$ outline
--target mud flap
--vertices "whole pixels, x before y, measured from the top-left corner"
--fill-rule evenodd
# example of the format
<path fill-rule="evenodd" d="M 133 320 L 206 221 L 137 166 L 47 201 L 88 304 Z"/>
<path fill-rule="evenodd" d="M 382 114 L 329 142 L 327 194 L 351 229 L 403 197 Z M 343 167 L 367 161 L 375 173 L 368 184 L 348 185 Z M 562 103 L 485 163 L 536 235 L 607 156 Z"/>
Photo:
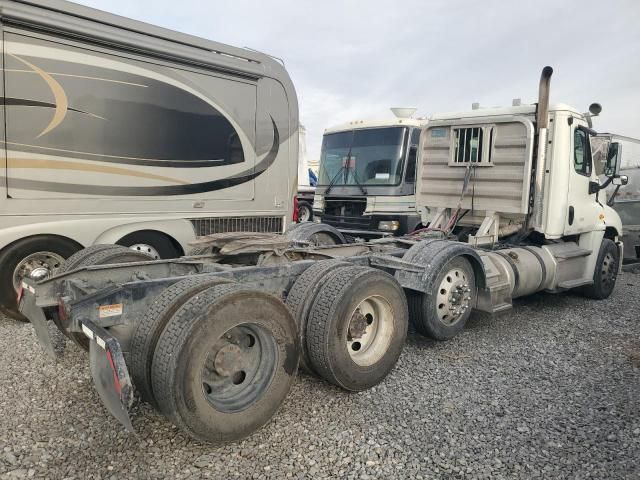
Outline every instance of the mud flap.
<path fill-rule="evenodd" d="M 65 341 L 62 334 L 54 323 L 47 320 L 42 309 L 36 305 L 36 297 L 34 288 L 23 282 L 20 294 L 19 309 L 22 314 L 27 317 L 33 326 L 40 344 L 51 359 L 55 360 L 63 353 Z"/>
<path fill-rule="evenodd" d="M 108 411 L 130 432 L 134 431 L 129 415 L 129 410 L 133 401 L 133 390 L 132 385 L 119 342 L 104 329 L 88 321 L 81 321 L 83 333 L 90 339 L 90 367 L 95 387 Z"/>

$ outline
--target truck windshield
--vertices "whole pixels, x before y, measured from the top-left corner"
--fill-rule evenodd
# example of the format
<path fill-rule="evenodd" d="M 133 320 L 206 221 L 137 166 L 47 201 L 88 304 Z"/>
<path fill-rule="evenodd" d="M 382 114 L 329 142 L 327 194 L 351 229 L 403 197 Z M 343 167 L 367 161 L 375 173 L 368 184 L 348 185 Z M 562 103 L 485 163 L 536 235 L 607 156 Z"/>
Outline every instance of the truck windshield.
<path fill-rule="evenodd" d="M 318 185 L 397 185 L 401 180 L 408 128 L 404 127 L 385 127 L 349 131 L 327 134 L 323 137 Z"/>

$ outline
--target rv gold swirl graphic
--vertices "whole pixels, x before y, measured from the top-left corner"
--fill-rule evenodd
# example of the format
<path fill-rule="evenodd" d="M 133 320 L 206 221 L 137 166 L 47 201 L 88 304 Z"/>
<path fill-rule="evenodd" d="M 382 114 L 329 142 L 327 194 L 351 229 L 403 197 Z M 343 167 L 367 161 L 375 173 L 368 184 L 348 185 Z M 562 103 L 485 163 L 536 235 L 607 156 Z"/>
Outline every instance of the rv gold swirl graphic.
<path fill-rule="evenodd" d="M 152 64 L 39 40 L 14 37 L 5 39 L 5 94 L 0 101 L 5 108 L 6 136 L 3 142 L 6 149 L 6 183 L 9 194 L 22 198 L 27 191 L 92 196 L 173 196 L 199 194 L 227 189 L 251 181 L 269 168 L 278 156 L 281 135 L 273 117 L 256 111 L 257 89 L 251 83 L 156 67 Z M 230 111 L 224 106 L 232 97 L 234 108 Z M 274 130 L 269 139 L 268 126 Z M 207 169 L 200 174 L 194 171 L 203 168 Z"/>
<path fill-rule="evenodd" d="M 197 194 L 230 188 L 252 180 L 266 171 L 273 163 L 278 155 L 280 140 L 279 132 L 274 119 L 271 117 L 273 132 L 273 142 L 270 150 L 267 154 L 256 166 L 226 178 L 192 184 L 142 187 L 108 186 L 50 182 L 26 179 L 10 179 L 12 188 L 41 191 L 108 196 L 171 196 Z M 1 176 L 0 181 L 5 179 Z"/>
<path fill-rule="evenodd" d="M 53 77 L 43 70 L 35 65 L 13 54 L 9 53 L 11 57 L 17 60 L 30 68 L 42 78 L 51 90 L 55 101 L 55 112 L 50 122 L 47 126 L 36 138 L 39 138 L 51 131 L 63 122 L 68 110 L 68 98 L 63 88 Z"/>

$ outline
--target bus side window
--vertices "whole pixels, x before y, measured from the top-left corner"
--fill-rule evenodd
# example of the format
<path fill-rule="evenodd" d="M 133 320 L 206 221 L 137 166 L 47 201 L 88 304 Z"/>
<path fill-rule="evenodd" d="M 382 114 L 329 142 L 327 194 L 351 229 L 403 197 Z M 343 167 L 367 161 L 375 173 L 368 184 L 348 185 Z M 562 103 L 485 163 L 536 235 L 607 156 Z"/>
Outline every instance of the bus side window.
<path fill-rule="evenodd" d="M 405 183 L 414 183 L 416 178 L 416 162 L 417 156 L 418 146 L 420 135 L 421 130 L 416 128 L 413 131 L 411 135 L 409 150 L 407 158 L 407 165 L 405 179 Z"/>

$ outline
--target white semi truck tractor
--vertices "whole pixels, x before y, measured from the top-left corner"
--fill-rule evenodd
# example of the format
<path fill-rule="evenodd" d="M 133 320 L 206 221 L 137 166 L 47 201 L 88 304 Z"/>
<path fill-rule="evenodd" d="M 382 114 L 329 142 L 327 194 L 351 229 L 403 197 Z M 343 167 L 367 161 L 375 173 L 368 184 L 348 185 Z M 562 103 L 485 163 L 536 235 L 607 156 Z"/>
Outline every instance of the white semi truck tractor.
<path fill-rule="evenodd" d="M 607 148 L 606 181 L 599 183 L 591 158 L 589 118 L 600 110 L 594 103 L 587 115 L 565 105 L 549 106 L 550 66 L 542 72 L 538 103 L 435 116 L 421 132 L 417 155 L 416 207 L 427 227 L 403 237 L 381 238 L 362 243 L 318 246 L 312 240 L 322 226 L 311 222 L 298 224 L 284 235 L 265 233 L 217 233 L 198 240 L 201 255 L 168 260 L 130 260 L 131 251 L 123 247 L 95 246 L 73 255 L 53 277 L 39 282 L 25 278 L 19 292 L 20 311 L 31 321 L 44 348 L 53 357 L 60 355 L 60 331 L 88 350 L 94 384 L 108 411 L 129 429 L 133 429 L 129 415 L 134 389 L 188 434 L 204 442 L 223 443 L 240 439 L 266 424 L 286 397 L 299 366 L 347 391 L 363 391 L 384 380 L 399 358 L 411 319 L 419 333 L 444 341 L 460 332 L 474 310 L 492 313 L 508 310 L 514 298 L 540 291 L 557 292 L 578 289 L 587 296 L 601 300 L 612 293 L 620 267 L 622 247 L 621 219 L 603 200 L 607 183 L 624 185 L 626 179 L 618 174 L 621 152 L 615 141 Z"/>
<path fill-rule="evenodd" d="M 427 280 L 434 286 L 427 295 L 420 295 L 415 298 L 416 326 L 439 338 L 452 337 L 462 326 L 461 318 L 472 308 L 494 313 L 510 307 L 512 299 L 539 291 L 556 292 L 578 288 L 589 297 L 606 298 L 613 289 L 622 258 L 622 225 L 619 215 L 607 205 L 603 189 L 610 184 L 623 185 L 629 179 L 618 174 L 622 152 L 617 142 L 610 142 L 605 170 L 610 180 L 600 183 L 592 161 L 590 139 L 597 134 L 591 127 L 590 117 L 600 113 L 601 107 L 594 103 L 587 114 L 563 104 L 549 105 L 549 86 L 552 69 L 546 66 L 541 75 L 538 104 L 521 106 L 518 100 L 509 108 L 474 109 L 470 112 L 434 115 L 422 135 L 416 200 L 428 232 L 441 232 L 448 237 L 455 231 L 482 259 L 483 274 L 475 273 L 476 285 L 459 279 L 460 274 L 470 277 L 470 265 L 462 261 L 464 268 L 456 266 L 461 260 L 446 260 L 451 265 Z M 415 262 L 425 258 L 423 253 L 436 249 L 443 252 L 443 245 L 432 244 L 414 246 L 415 254 L 404 258 Z M 466 292 L 477 287 L 477 297 Z"/>

